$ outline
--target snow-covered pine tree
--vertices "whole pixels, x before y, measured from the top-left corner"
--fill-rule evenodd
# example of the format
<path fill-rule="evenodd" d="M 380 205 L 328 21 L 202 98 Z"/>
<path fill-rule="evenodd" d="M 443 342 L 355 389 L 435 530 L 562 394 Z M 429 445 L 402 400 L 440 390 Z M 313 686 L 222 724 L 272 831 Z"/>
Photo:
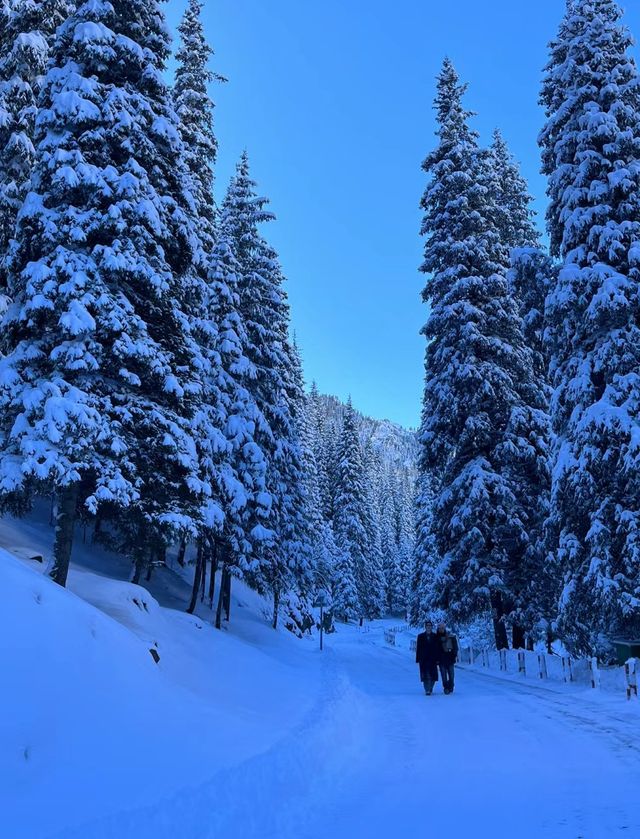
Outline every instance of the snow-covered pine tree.
<path fill-rule="evenodd" d="M 225 519 L 222 537 L 224 544 L 219 546 L 225 571 L 240 575 L 249 570 L 254 559 L 254 545 L 270 534 L 266 527 L 271 501 L 266 491 L 266 456 L 256 441 L 257 430 L 267 425 L 260 413 L 251 392 L 256 373 L 246 353 L 248 337 L 240 311 L 239 287 L 241 268 L 235 252 L 238 220 L 235 215 L 236 207 L 230 190 L 222 206 L 216 230 L 216 239 L 210 262 L 208 283 L 210 291 L 208 311 L 211 322 L 216 323 L 218 386 L 222 397 L 224 434 L 230 448 L 221 464 L 223 502 L 225 507 Z"/>
<path fill-rule="evenodd" d="M 411 557 L 410 576 L 410 591 L 408 601 L 408 613 L 409 621 L 412 626 L 422 626 L 427 618 L 432 616 L 435 605 L 435 595 L 432 588 L 436 575 L 437 553 L 433 523 L 435 496 L 433 488 L 432 466 L 428 459 L 425 446 L 421 445 L 419 450 L 418 471 L 415 499 L 415 540 Z M 423 404 L 421 424 L 418 437 L 421 442 L 424 438 L 427 421 L 425 413 L 427 401 L 425 397 Z"/>
<path fill-rule="evenodd" d="M 360 599 L 366 616 L 373 618 L 381 617 L 385 612 L 386 590 L 381 538 L 380 511 L 381 473 L 382 465 L 378 456 L 373 447 L 370 439 L 363 448 L 364 486 L 364 506 L 366 517 L 367 545 L 365 553 L 365 563 L 361 583 Z"/>
<path fill-rule="evenodd" d="M 519 423 L 525 409 L 540 410 L 545 405 L 532 380 L 532 357 L 523 340 L 522 324 L 506 283 L 507 248 L 501 243 L 491 185 L 496 182 L 491 155 L 480 149 L 461 100 L 465 91 L 450 60 L 446 59 L 439 77 L 436 104 L 439 144 L 422 165 L 431 178 L 421 203 L 425 213 L 421 232 L 426 238 L 423 271 L 429 275 L 423 295 L 432 310 L 423 332 L 427 338 L 425 400 L 421 432 L 422 460 L 436 497 L 431 523 L 438 559 L 433 588 L 437 605 L 446 609 L 453 620 L 466 620 L 491 608 L 495 618 L 496 642 L 506 647 L 506 620 L 520 594 L 512 588 L 527 544 L 527 519 L 510 472 L 518 462 L 523 438 Z"/>
<path fill-rule="evenodd" d="M 92 513 L 105 502 L 130 508 L 125 522 L 131 533 L 136 561 L 162 533 L 195 530 L 202 487 L 194 442 L 189 427 L 200 386 L 196 374 L 198 363 L 184 312 L 193 255 L 193 234 L 183 150 L 163 73 L 170 46 L 163 16 L 156 0 L 83 3 L 58 30 L 40 97 L 31 190 L 18 216 L 16 243 L 9 262 L 9 292 L 13 301 L 1 325 L 4 356 L 0 361 L 0 491 L 21 491 L 30 481 L 54 486 L 60 495 L 52 577 L 64 585 L 68 569 L 79 486 L 87 487 L 84 503 Z"/>
<path fill-rule="evenodd" d="M 323 591 L 330 593 L 332 587 L 333 569 L 336 553 L 330 527 L 324 518 L 320 482 L 320 475 L 314 442 L 315 436 L 313 424 L 316 420 L 314 403 L 311 395 L 303 396 L 302 409 L 298 411 L 297 424 L 301 455 L 304 496 L 312 554 L 312 565 L 315 591 Z M 298 348 L 294 345 L 298 375 L 302 377 L 302 366 L 300 362 Z"/>
<path fill-rule="evenodd" d="M 356 572 L 354 568 L 351 552 L 346 548 L 341 546 L 338 535 L 336 539 L 337 551 L 337 558 L 332 593 L 333 610 L 335 617 L 345 623 L 361 615 L 361 610 L 356 579 Z"/>
<path fill-rule="evenodd" d="M 199 224 L 199 232 L 205 251 L 210 254 L 215 223 L 215 209 L 213 199 L 213 191 L 218 144 L 214 129 L 214 104 L 208 91 L 213 81 L 224 82 L 224 78 L 211 70 L 209 64 L 214 51 L 207 42 L 201 18 L 203 3 L 199 0 L 189 0 L 178 30 L 180 35 L 180 46 L 176 54 L 177 63 L 173 93 L 174 106 L 179 119 L 180 131 L 185 149 L 187 166 L 192 176 L 192 187 Z"/>
<path fill-rule="evenodd" d="M 565 124 L 570 116 L 562 108 L 565 98 L 565 86 L 562 77 L 562 70 L 567 67 L 569 45 L 577 33 L 578 19 L 574 14 L 575 0 L 565 0 L 565 13 L 560 25 L 557 37 L 549 43 L 549 58 L 545 67 L 541 93 L 539 101 L 548 117 L 553 114 L 554 120 L 548 119 L 538 139 L 541 150 L 543 174 L 549 175 L 556 169 L 556 145 L 565 141 Z M 562 218 L 561 191 L 552 189 L 550 184 L 547 189 L 548 203 L 546 214 L 546 226 L 550 242 L 550 253 L 552 257 L 560 257 L 564 226 Z"/>
<path fill-rule="evenodd" d="M 316 462 L 323 517 L 326 521 L 330 521 L 332 517 L 332 497 L 330 481 L 328 471 L 328 460 L 325 435 L 324 421 L 320 403 L 320 397 L 315 380 L 312 384 L 308 400 L 308 411 L 312 445 Z"/>
<path fill-rule="evenodd" d="M 310 496 L 312 480 L 306 468 L 312 468 L 312 463 L 307 459 L 311 451 L 304 446 L 308 436 L 305 429 L 305 400 L 302 364 L 298 348 L 285 337 L 288 365 L 285 371 L 286 399 L 283 406 L 291 418 L 284 428 L 288 431 L 281 444 L 281 460 L 283 465 L 279 467 L 283 479 L 284 496 L 281 502 L 281 522 L 279 545 L 283 551 L 287 562 L 290 578 L 286 599 L 286 611 L 285 618 L 287 627 L 301 635 L 313 626 L 312 606 L 316 590 L 316 567 L 319 530 L 319 508 L 312 509 L 312 502 L 319 500 Z M 286 325 L 288 331 L 288 307 Z"/>
<path fill-rule="evenodd" d="M 344 580 L 338 580 L 338 587 L 342 587 L 336 609 L 338 616 L 353 617 L 356 606 L 362 616 L 368 616 L 367 609 L 371 607 L 372 598 L 367 596 L 368 586 L 366 578 L 366 572 L 370 540 L 364 465 L 354 410 L 350 398 L 346 407 L 338 451 L 336 491 L 334 501 L 334 530 L 338 547 L 343 555 L 339 562 L 338 573 L 345 576 Z M 356 602 L 353 596 L 352 579 L 355 584 Z"/>
<path fill-rule="evenodd" d="M 622 20 L 621 8 L 614 0 L 576 0 L 563 22 L 548 65 L 543 90 L 547 121 L 541 136 L 544 172 L 548 175 L 551 206 L 549 229 L 564 263 L 546 306 L 554 391 L 552 411 L 557 440 L 552 499 L 554 530 L 559 534 L 555 554 L 557 565 L 564 570 L 564 589 L 560 604 L 559 630 L 568 647 L 576 654 L 610 655 L 610 638 L 640 633 L 639 538 L 640 459 L 637 442 L 640 437 L 640 86 L 637 66 L 630 53 L 632 39 Z"/>
<path fill-rule="evenodd" d="M 493 168 L 495 175 L 495 201 L 498 209 L 497 224 L 501 240 L 511 251 L 511 262 L 508 278 L 510 291 L 516 297 L 523 322 L 525 339 L 528 346 L 534 350 L 536 375 L 546 379 L 545 353 L 543 342 L 544 320 L 544 303 L 554 270 L 553 263 L 540 246 L 538 232 L 534 222 L 535 214 L 531 207 L 533 201 L 524 178 L 500 131 L 496 128 L 491 149 Z"/>
<path fill-rule="evenodd" d="M 553 273 L 553 263 L 539 245 L 539 235 L 534 222 L 535 214 L 531 208 L 532 199 L 526 183 L 500 131 L 495 130 L 491 152 L 496 187 L 494 199 L 497 206 L 497 226 L 501 241 L 510 249 L 510 267 L 507 278 L 510 293 L 516 300 L 522 323 L 524 342 L 533 354 L 532 382 L 534 391 L 512 415 L 509 425 L 510 434 L 518 441 L 516 446 L 511 440 L 503 452 L 510 463 L 508 468 L 527 527 L 528 540 L 520 562 L 512 564 L 511 586 L 516 598 L 510 620 L 513 632 L 512 646 L 519 648 L 525 646 L 525 628 L 531 633 L 536 626 L 549 625 L 554 588 L 545 570 L 545 522 L 549 509 L 550 485 L 549 452 L 550 436 L 548 370 L 548 357 L 544 343 L 544 301 Z"/>
<path fill-rule="evenodd" d="M 396 552 L 395 589 L 397 593 L 396 609 L 402 610 L 408 619 L 411 597 L 411 583 L 412 561 L 416 537 L 416 525 L 414 513 L 416 504 L 413 485 L 408 475 L 405 475 L 398 488 L 395 501 L 397 552 Z"/>
<path fill-rule="evenodd" d="M 397 529 L 397 503 L 390 468 L 387 468 L 383 474 L 377 501 L 380 526 L 380 538 L 384 578 L 385 600 L 386 611 L 391 614 L 404 607 L 404 593 L 397 572 L 397 556 L 398 552 Z"/>
<path fill-rule="evenodd" d="M 528 191 L 527 184 L 520 171 L 519 165 L 513 156 L 500 130 L 496 129 L 493 136 L 493 140 L 490 150 L 493 171 L 495 175 L 495 194 L 493 198 L 498 212 L 497 221 L 498 230 L 502 244 L 510 248 L 535 247 L 539 246 L 539 234 L 534 223 L 535 213 L 531 206 L 533 200 Z"/>
<path fill-rule="evenodd" d="M 231 223 L 230 230 L 239 267 L 238 290 L 238 310 L 246 331 L 245 353 L 253 371 L 253 378 L 250 383 L 251 395 L 257 408 L 256 440 L 266 457 L 266 492 L 270 499 L 268 529 L 263 531 L 252 579 L 257 586 L 272 593 L 274 603 L 273 624 L 277 625 L 282 598 L 289 592 L 292 581 L 306 576 L 309 557 L 309 542 L 301 495 L 303 484 L 296 424 L 296 412 L 300 403 L 301 385 L 296 376 L 291 348 L 288 341 L 289 311 L 281 268 L 276 253 L 264 240 L 258 228 L 261 223 L 272 219 L 273 215 L 265 209 L 267 200 L 257 196 L 254 181 L 250 178 L 248 156 L 243 153 L 227 197 Z"/>
<path fill-rule="evenodd" d="M 7 291 L 7 260 L 9 244 L 15 233 L 17 214 L 26 196 L 35 154 L 33 140 L 38 107 L 37 102 L 47 65 L 51 46 L 57 27 L 62 24 L 70 12 L 72 4 L 67 0 L 43 0 L 37 3 L 32 0 L 4 0 L 0 5 L 0 295 Z"/>
<path fill-rule="evenodd" d="M 532 349 L 534 357 L 534 372 L 538 380 L 544 385 L 548 385 L 549 365 L 548 348 L 545 342 L 545 303 L 547 294 L 557 278 L 558 268 L 542 248 L 517 246 L 511 250 L 511 266 L 507 277 L 511 293 L 517 301 L 523 324 L 525 343 Z"/>
<path fill-rule="evenodd" d="M 214 104 L 209 93 L 209 84 L 222 78 L 210 70 L 209 62 L 213 52 L 206 40 L 201 19 L 202 2 L 190 0 L 179 27 L 180 39 L 173 92 L 173 100 L 185 153 L 185 164 L 190 176 L 194 218 L 200 245 L 195 251 L 193 289 L 189 310 L 193 331 L 201 349 L 203 390 L 193 425 L 208 502 L 203 511 L 203 529 L 199 539 L 192 600 L 189 609 L 193 610 L 209 557 L 211 564 L 209 599 L 213 603 L 216 571 L 221 556 L 227 583 L 229 566 L 245 566 L 248 549 L 245 527 L 250 517 L 248 506 L 249 495 L 254 497 L 261 464 L 258 452 L 251 452 L 250 465 L 243 456 L 237 463 L 239 451 L 250 443 L 252 416 L 237 375 L 243 354 L 243 330 L 236 320 L 231 328 L 228 321 L 234 317 L 237 264 L 227 231 L 221 231 L 218 243 L 215 236 L 214 175 L 217 153 L 217 142 L 214 131 Z"/>
<path fill-rule="evenodd" d="M 541 409 L 520 411 L 513 418 L 517 425 L 521 444 L 518 450 L 514 449 L 518 495 L 526 510 L 528 541 L 517 587 L 521 593 L 518 614 L 512 621 L 514 647 L 524 646 L 525 627 L 529 637 L 547 635 L 555 618 L 559 590 L 559 575 L 554 562 L 549 559 L 551 533 L 549 526 L 553 434 L 551 426 L 550 407 L 551 394 L 548 345 L 545 339 L 545 300 L 558 272 L 557 266 L 542 248 L 516 247 L 511 250 L 511 267 L 507 275 L 510 291 L 517 302 L 522 322 L 524 341 L 532 353 L 533 382 L 544 404 Z"/>

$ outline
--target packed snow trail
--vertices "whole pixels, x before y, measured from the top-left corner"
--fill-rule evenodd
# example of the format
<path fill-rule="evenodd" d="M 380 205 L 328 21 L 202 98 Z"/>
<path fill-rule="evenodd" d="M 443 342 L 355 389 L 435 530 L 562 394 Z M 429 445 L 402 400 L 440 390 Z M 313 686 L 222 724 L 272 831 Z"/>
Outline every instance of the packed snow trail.
<path fill-rule="evenodd" d="M 514 682 L 459 669 L 455 694 L 446 697 L 438 690 L 432 697 L 424 697 L 409 653 L 384 647 L 379 631 L 364 635 L 345 629 L 330 638 L 324 656 L 309 654 L 309 667 L 323 669 L 323 691 L 303 723 L 268 751 L 212 778 L 210 782 L 147 808 L 108 819 L 59 836 L 87 839 L 163 838 L 210 839 L 226 836 L 236 839 L 359 839 L 466 837 L 500 839 L 600 839 L 607 836 L 640 836 L 640 746 L 638 705 L 596 703 L 583 696 Z"/>
<path fill-rule="evenodd" d="M 621 716 L 580 697 L 525 684 L 517 684 L 468 670 L 458 670 L 456 692 L 450 697 L 438 692 L 429 698 L 420 694 L 415 665 L 396 651 L 364 644 L 337 648 L 341 663 L 379 722 L 365 758 L 350 779 L 347 793 L 327 814 L 325 829 L 336 839 L 352 836 L 471 837 L 534 839 L 598 839 L 605 836 L 640 835 L 640 741 L 638 708 L 622 707 Z"/>

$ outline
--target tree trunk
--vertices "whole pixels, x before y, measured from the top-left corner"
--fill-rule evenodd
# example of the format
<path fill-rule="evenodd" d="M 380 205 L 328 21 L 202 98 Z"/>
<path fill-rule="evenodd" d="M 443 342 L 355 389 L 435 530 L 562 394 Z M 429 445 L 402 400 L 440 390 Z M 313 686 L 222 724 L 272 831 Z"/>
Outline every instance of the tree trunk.
<path fill-rule="evenodd" d="M 185 538 L 182 538 L 180 542 L 177 557 L 177 561 L 180 566 L 184 567 L 185 563 L 185 558 L 187 543 Z"/>
<path fill-rule="evenodd" d="M 204 559 L 204 554 L 202 541 L 202 537 L 198 538 L 196 564 L 191 599 L 187 612 L 192 615 L 195 610 L 199 593 L 202 574 L 202 567 Z"/>
<path fill-rule="evenodd" d="M 224 578 L 224 606 L 226 617 L 226 621 L 230 622 L 231 597 L 231 592 L 232 576 L 228 568 L 226 568 Z"/>
<path fill-rule="evenodd" d="M 102 508 L 99 508 L 97 513 L 93 530 L 92 535 L 92 543 L 96 542 L 98 538 L 102 531 L 103 517 Z"/>
<path fill-rule="evenodd" d="M 140 581 L 145 564 L 145 549 L 138 545 L 135 550 L 133 558 L 133 572 L 131 580 L 132 584 L 138 585 Z"/>
<path fill-rule="evenodd" d="M 55 582 L 64 587 L 66 584 L 73 542 L 74 528 L 76 513 L 76 506 L 78 494 L 78 483 L 62 488 L 58 493 L 55 528 L 55 537 L 53 555 L 53 565 L 49 575 Z"/>
<path fill-rule="evenodd" d="M 273 617 L 272 626 L 274 630 L 277 629 L 279 612 L 280 597 L 280 593 L 277 587 L 274 591 L 273 603 L 274 601 Z"/>
<path fill-rule="evenodd" d="M 525 649 L 526 645 L 526 639 L 524 629 L 520 624 L 514 623 L 512 629 L 512 648 L 517 650 L 521 649 Z"/>
<path fill-rule="evenodd" d="M 215 590 L 215 580 L 217 571 L 218 545 L 216 538 L 211 537 L 211 565 L 209 587 L 209 592 L 208 596 L 210 609 L 213 609 Z"/>
<path fill-rule="evenodd" d="M 222 613 L 223 608 L 224 588 L 224 579 L 226 571 L 226 565 L 227 564 L 223 563 L 221 574 L 221 583 L 218 597 L 218 601 L 216 615 L 215 626 L 217 629 L 221 629 Z"/>
<path fill-rule="evenodd" d="M 506 627 L 504 621 L 504 608 L 502 596 L 500 592 L 495 592 L 492 596 L 491 601 L 493 612 L 493 619 L 496 648 L 499 650 L 504 649 L 508 649 L 508 639 Z"/>
<path fill-rule="evenodd" d="M 202 563 L 201 586 L 200 597 L 201 603 L 204 603 L 206 592 L 206 583 L 207 561 L 207 555 L 209 552 L 205 547 L 205 542 L 204 537 L 201 537 L 202 550 L 203 558 Z"/>
<path fill-rule="evenodd" d="M 156 556 L 157 562 L 161 564 L 166 566 L 166 556 L 167 548 L 166 544 L 163 540 L 158 542 L 158 544 Z"/>

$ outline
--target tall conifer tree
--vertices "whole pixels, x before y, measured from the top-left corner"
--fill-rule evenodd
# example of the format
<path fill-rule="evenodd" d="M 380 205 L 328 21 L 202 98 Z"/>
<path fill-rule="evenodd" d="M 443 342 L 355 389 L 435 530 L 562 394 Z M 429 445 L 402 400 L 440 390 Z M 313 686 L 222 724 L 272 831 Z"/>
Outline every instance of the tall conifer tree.
<path fill-rule="evenodd" d="M 180 35 L 180 45 L 176 55 L 177 64 L 173 94 L 174 106 L 179 119 L 180 131 L 185 149 L 186 163 L 191 174 L 196 213 L 199 220 L 199 231 L 206 251 L 210 253 L 215 221 L 213 193 L 218 144 L 214 128 L 214 104 L 208 90 L 213 81 L 226 81 L 223 77 L 210 69 L 210 60 L 214 53 L 205 36 L 201 16 L 203 3 L 199 0 L 189 0 L 178 30 Z"/>
<path fill-rule="evenodd" d="M 421 204 L 425 212 L 422 231 L 426 239 L 423 271 L 429 275 L 423 296 L 432 309 L 423 333 L 427 336 L 425 401 L 421 434 L 422 462 L 436 497 L 431 526 L 438 559 L 433 588 L 437 604 L 462 621 L 491 609 L 495 617 L 497 645 L 506 646 L 506 621 L 519 594 L 512 588 L 527 539 L 525 514 L 510 473 L 522 443 L 519 421 L 524 408 L 540 409 L 545 405 L 532 380 L 532 357 L 524 344 L 521 321 L 506 282 L 507 249 L 501 242 L 497 222 L 498 214 L 492 192 L 495 176 L 491 156 L 480 149 L 461 100 L 466 88 L 461 84 L 451 62 L 447 59 L 439 76 L 436 103 L 439 144 L 422 165 L 431 178 Z"/>
<path fill-rule="evenodd" d="M 364 480 L 365 479 L 361 445 L 356 424 L 355 414 L 350 399 L 345 410 L 343 427 L 338 449 L 337 478 L 335 501 L 334 527 L 338 546 L 343 554 L 343 559 L 340 564 L 341 572 L 348 581 L 354 580 L 357 594 L 357 608 L 363 611 L 372 604 L 363 602 L 363 593 L 366 587 L 365 579 L 369 538 Z M 353 615 L 355 604 L 350 590 L 351 604 L 348 616 Z M 346 615 L 346 607 L 341 607 Z"/>
<path fill-rule="evenodd" d="M 632 39 L 622 22 L 622 10 L 614 0 L 576 0 L 568 11 L 552 49 L 542 92 L 548 120 L 541 135 L 544 170 L 549 177 L 550 233 L 564 264 L 546 302 L 554 394 L 552 406 L 557 442 L 553 489 L 553 522 L 558 536 L 555 555 L 558 567 L 565 571 L 559 627 L 573 653 L 610 654 L 610 638 L 618 634 L 632 636 L 640 632 L 640 512 L 638 508 L 640 464 L 637 442 L 640 432 L 640 87 L 637 65 L 630 54 Z"/>
<path fill-rule="evenodd" d="M 495 174 L 495 193 L 493 197 L 498 212 L 497 221 L 501 242 L 509 248 L 536 247 L 539 243 L 539 234 L 534 223 L 535 213 L 531 206 L 533 200 L 528 190 L 527 184 L 521 174 L 518 164 L 510 151 L 500 130 L 496 128 L 490 150 L 492 167 Z"/>
<path fill-rule="evenodd" d="M 60 495 L 52 577 L 65 584 L 79 488 L 86 486 L 85 504 L 93 512 L 102 503 L 130 506 L 129 526 L 137 530 L 134 551 L 142 553 L 157 533 L 194 530 L 202 486 L 190 424 L 199 387 L 198 361 L 185 312 L 194 242 L 183 150 L 163 73 L 169 47 L 163 15 L 156 0 L 128 0 L 124 2 L 82 4 L 58 29 L 47 75 L 42 87 L 30 193 L 19 214 L 15 248 L 9 264 L 9 292 L 13 301 L 2 324 L 4 357 L 0 362 L 0 491 L 13 492 L 33 481 L 54 485 Z"/>
<path fill-rule="evenodd" d="M 7 292 L 8 249 L 11 239 L 15 236 L 17 215 L 26 196 L 35 159 L 34 137 L 38 106 L 38 100 L 56 30 L 70 13 L 72 5 L 68 0 L 42 0 L 36 3 L 29 0 L 4 0 L 0 5 L 0 295 Z"/>

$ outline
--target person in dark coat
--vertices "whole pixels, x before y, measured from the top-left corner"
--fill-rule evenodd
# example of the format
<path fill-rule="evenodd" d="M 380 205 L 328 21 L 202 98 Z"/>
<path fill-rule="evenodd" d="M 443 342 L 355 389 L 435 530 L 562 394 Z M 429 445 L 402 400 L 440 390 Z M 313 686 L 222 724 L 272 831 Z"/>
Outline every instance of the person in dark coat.
<path fill-rule="evenodd" d="M 455 664 L 458 654 L 458 642 L 456 636 L 447 630 L 444 623 L 440 623 L 437 630 L 438 654 L 438 660 L 444 693 L 449 694 L 453 693 L 454 689 L 455 669 Z"/>
<path fill-rule="evenodd" d="M 435 684 L 438 680 L 438 655 L 440 648 L 439 640 L 433 629 L 433 623 L 428 619 L 425 624 L 425 631 L 418 635 L 416 645 L 416 661 L 419 665 L 420 679 L 423 684 L 426 695 L 431 695 Z"/>

